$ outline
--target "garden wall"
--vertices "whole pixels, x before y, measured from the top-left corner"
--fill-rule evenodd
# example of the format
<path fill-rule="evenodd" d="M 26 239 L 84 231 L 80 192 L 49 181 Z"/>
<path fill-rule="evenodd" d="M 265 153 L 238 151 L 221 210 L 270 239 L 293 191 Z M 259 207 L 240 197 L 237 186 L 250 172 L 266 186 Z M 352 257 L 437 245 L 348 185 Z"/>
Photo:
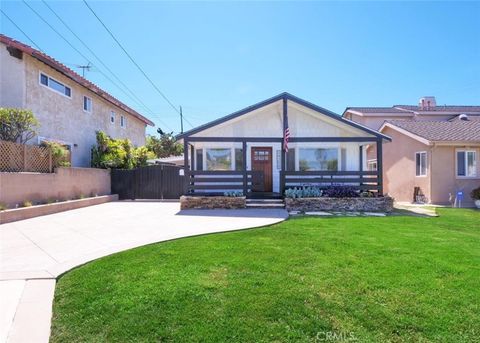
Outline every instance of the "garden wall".
<path fill-rule="evenodd" d="M 393 198 L 389 197 L 355 198 L 339 198 L 320 197 L 316 198 L 285 198 L 286 209 L 289 211 L 345 211 L 368 212 L 389 212 L 393 210 Z"/>
<path fill-rule="evenodd" d="M 190 209 L 240 209 L 246 207 L 246 197 L 237 197 L 215 196 L 180 196 L 180 202 L 181 210 Z"/>
<path fill-rule="evenodd" d="M 111 193 L 110 171 L 105 169 L 85 168 L 62 168 L 55 169 L 55 173 L 46 174 L 36 173 L 16 173 L 0 172 L 0 203 L 4 203 L 9 207 L 15 207 L 15 204 L 19 204 L 27 200 L 33 202 L 47 201 L 48 199 L 57 200 L 65 200 L 79 197 L 82 195 L 86 197 L 93 195 L 107 195 Z"/>

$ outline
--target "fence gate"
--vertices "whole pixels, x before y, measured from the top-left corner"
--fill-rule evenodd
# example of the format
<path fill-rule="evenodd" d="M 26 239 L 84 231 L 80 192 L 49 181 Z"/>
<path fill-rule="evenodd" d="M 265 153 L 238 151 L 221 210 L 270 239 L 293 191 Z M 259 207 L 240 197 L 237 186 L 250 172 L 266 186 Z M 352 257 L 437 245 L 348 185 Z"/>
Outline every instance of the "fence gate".
<path fill-rule="evenodd" d="M 177 199 L 183 194 L 183 187 L 184 177 L 179 174 L 182 167 L 166 165 L 154 165 L 130 170 L 125 170 L 113 169 L 111 172 L 111 186 L 113 194 L 118 194 L 120 199 Z"/>

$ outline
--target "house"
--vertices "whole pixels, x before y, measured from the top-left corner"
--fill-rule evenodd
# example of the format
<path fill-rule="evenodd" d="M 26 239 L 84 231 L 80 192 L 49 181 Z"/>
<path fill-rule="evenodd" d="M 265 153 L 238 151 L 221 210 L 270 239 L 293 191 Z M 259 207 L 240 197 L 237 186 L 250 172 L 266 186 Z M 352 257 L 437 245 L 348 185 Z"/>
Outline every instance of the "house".
<path fill-rule="evenodd" d="M 287 93 L 283 93 L 276 96 L 176 136 L 184 145 L 185 185 L 184 193 L 189 195 L 222 194 L 226 191 L 234 191 L 241 192 L 249 197 L 282 197 L 286 188 L 305 185 L 312 185 L 323 187 L 334 185 L 349 185 L 359 190 L 367 190 L 383 194 L 382 183 L 381 154 L 383 142 L 391 141 L 389 137 L 365 126 L 346 119 L 328 110 Z M 365 148 L 369 143 L 378 146 L 379 156 L 379 168 L 375 171 L 365 171 Z"/>
<path fill-rule="evenodd" d="M 147 163 L 152 164 L 158 164 L 180 166 L 184 166 L 184 158 L 183 154 L 176 156 L 172 156 L 147 160 Z"/>
<path fill-rule="evenodd" d="M 480 154 L 480 106 L 446 106 L 437 105 L 434 97 L 420 98 L 419 105 L 398 105 L 391 107 L 348 107 L 342 116 L 372 128 L 392 138 L 393 143 L 386 146 L 383 152 L 383 171 L 384 191 L 399 201 L 422 202 L 437 204 L 448 204 L 456 199 L 462 201 L 462 205 L 469 206 L 474 204 L 469 195 L 472 189 L 480 186 L 480 165 L 478 161 Z M 367 149 L 367 168 L 374 171 L 377 164 L 376 149 L 373 145 Z"/>
<path fill-rule="evenodd" d="M 30 109 L 41 123 L 36 137 L 28 143 L 33 144 L 38 144 L 45 140 L 57 141 L 70 148 L 71 154 L 72 166 L 81 167 L 90 167 L 91 149 L 96 142 L 95 132 L 100 129 L 114 138 L 128 138 L 137 146 L 144 145 L 146 125 L 155 125 L 151 121 L 67 67 L 44 53 L 4 35 L 0 35 L 0 107 L 13 107 Z"/>

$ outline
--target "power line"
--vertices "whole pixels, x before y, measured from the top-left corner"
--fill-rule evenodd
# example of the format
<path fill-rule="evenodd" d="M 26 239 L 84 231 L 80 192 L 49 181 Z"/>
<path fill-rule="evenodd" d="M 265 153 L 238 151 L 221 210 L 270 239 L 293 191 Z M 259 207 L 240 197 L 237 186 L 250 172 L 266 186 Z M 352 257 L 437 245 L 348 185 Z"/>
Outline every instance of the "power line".
<path fill-rule="evenodd" d="M 115 79 L 134 97 L 135 97 L 140 104 L 146 109 L 150 112 L 150 115 L 154 115 L 154 113 L 135 93 L 115 74 L 89 46 L 84 42 L 56 12 L 48 4 L 45 0 L 41 0 L 44 4 L 57 18 L 80 42 L 98 61 L 106 70 L 112 74 Z M 161 119 L 157 117 L 161 124 L 167 126 Z"/>
<path fill-rule="evenodd" d="M 180 111 L 166 96 L 157 86 L 146 73 L 133 58 L 123 46 L 111 31 L 104 23 L 90 6 L 86 0 L 83 0 L 84 3 L 104 28 L 123 51 L 126 55 L 137 68 L 149 82 L 154 88 L 171 107 L 180 115 Z M 193 125 L 185 118 L 183 119 L 193 127 Z"/>
<path fill-rule="evenodd" d="M 0 8 L 1 13 L 19 30 L 36 48 L 41 51 L 43 51 L 26 33 L 5 13 L 2 9 L 1 9 Z"/>
<path fill-rule="evenodd" d="M 33 12 L 46 24 L 73 49 L 88 62 L 91 63 L 91 61 L 80 51 L 74 46 L 70 43 L 71 42 L 67 39 L 59 32 L 34 9 L 24 0 L 23 1 L 23 3 Z M 102 75 L 113 84 L 126 95 L 134 101 L 137 101 L 133 98 L 114 82 L 113 80 L 97 67 L 97 68 Z M 168 125 L 167 125 L 159 118 L 158 118 L 160 122 L 165 125 L 165 126 L 171 130 Z"/>

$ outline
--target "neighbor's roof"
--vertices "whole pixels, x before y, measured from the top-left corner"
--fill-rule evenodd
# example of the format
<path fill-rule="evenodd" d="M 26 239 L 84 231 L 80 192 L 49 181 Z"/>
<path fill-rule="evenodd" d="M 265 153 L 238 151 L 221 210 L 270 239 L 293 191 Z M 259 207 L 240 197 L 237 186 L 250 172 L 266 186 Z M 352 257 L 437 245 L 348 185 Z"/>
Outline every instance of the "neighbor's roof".
<path fill-rule="evenodd" d="M 417 113 L 430 113 L 432 112 L 449 114 L 476 113 L 480 114 L 480 106 L 476 105 L 472 106 L 444 105 L 439 105 L 432 107 L 427 110 L 422 109 L 416 105 L 395 105 L 391 107 L 347 107 L 342 115 L 344 115 L 348 112 L 357 112 L 363 114 L 406 114 L 412 116 Z"/>
<path fill-rule="evenodd" d="M 422 121 L 400 120 L 387 120 L 380 130 L 381 130 L 386 126 L 391 126 L 399 128 L 431 142 L 465 142 L 480 143 L 480 120 L 465 120 L 443 121 Z"/>
<path fill-rule="evenodd" d="M 78 74 L 63 64 L 42 52 L 2 34 L 0 34 L 0 42 L 4 43 L 8 47 L 12 47 L 21 51 L 24 53 L 29 55 L 44 63 L 82 86 L 88 89 L 112 104 L 116 106 L 145 123 L 149 125 L 154 126 L 153 122 L 114 97 Z"/>
<path fill-rule="evenodd" d="M 353 121 L 347 119 L 331 111 L 307 101 L 293 95 L 287 92 L 282 93 L 233 113 L 190 130 L 182 134 L 177 135 L 175 139 L 179 140 L 210 128 L 241 116 L 281 100 L 288 100 L 320 113 L 329 117 L 373 135 L 377 137 L 391 141 L 391 138 L 377 131 Z"/>

